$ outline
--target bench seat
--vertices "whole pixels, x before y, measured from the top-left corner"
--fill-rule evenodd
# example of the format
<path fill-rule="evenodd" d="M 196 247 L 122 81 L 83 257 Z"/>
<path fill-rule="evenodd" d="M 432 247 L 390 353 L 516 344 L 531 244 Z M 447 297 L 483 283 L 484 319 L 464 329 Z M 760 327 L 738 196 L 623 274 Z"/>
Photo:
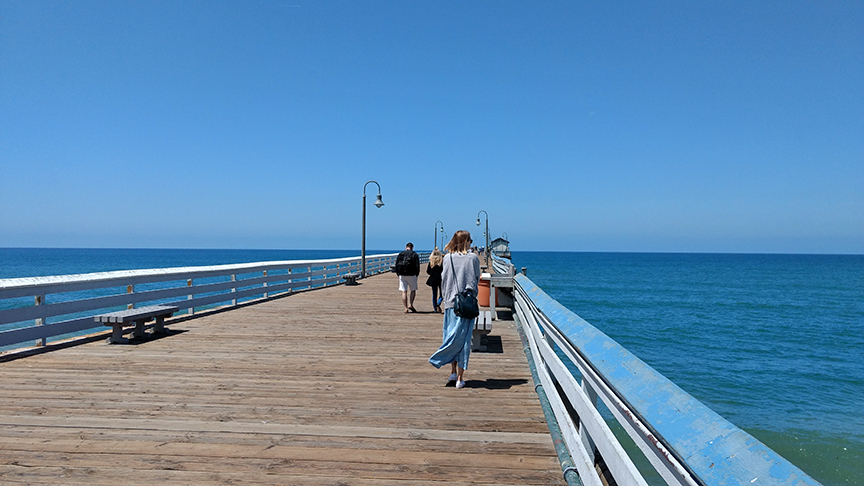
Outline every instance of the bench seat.
<path fill-rule="evenodd" d="M 157 320 L 153 329 L 153 334 L 163 333 L 167 330 L 164 327 L 164 319 L 170 317 L 180 309 L 176 306 L 155 305 L 134 309 L 130 309 L 103 314 L 94 316 L 94 320 L 105 325 L 113 328 L 112 334 L 107 341 L 109 343 L 123 343 L 128 341 L 122 337 L 122 327 L 131 323 L 135 323 L 135 328 L 132 334 L 132 338 L 140 338 L 145 336 L 144 329 L 145 323 L 153 319 Z"/>

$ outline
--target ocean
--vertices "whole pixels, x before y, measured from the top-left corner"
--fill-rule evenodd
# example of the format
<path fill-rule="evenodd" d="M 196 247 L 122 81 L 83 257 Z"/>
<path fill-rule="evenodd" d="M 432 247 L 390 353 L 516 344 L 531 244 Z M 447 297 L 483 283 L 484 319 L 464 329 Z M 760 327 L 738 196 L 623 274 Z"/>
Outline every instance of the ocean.
<path fill-rule="evenodd" d="M 517 268 L 526 267 L 528 276 L 556 300 L 604 332 L 715 411 L 768 445 L 826 486 L 864 485 L 864 414 L 861 407 L 864 392 L 864 255 L 813 255 L 523 252 L 515 251 L 512 260 Z M 0 278 L 87 273 L 100 271 L 358 256 L 356 250 L 22 249 L 0 248 Z M 399 250 L 368 250 L 368 254 L 389 253 Z"/>
<path fill-rule="evenodd" d="M 759 439 L 825 485 L 864 485 L 864 348 L 864 256 L 816 255 L 513 252 L 512 260 L 517 269 L 527 267 L 527 276 L 563 305 L 597 327 L 713 410 Z"/>

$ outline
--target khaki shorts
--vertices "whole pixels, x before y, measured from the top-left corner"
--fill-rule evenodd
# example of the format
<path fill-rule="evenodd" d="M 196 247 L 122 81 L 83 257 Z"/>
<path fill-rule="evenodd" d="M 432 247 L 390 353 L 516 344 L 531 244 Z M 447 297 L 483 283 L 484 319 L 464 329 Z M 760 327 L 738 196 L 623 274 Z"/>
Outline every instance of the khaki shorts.
<path fill-rule="evenodd" d="M 416 291 L 418 287 L 418 276 L 411 276 L 399 275 L 399 291 Z"/>

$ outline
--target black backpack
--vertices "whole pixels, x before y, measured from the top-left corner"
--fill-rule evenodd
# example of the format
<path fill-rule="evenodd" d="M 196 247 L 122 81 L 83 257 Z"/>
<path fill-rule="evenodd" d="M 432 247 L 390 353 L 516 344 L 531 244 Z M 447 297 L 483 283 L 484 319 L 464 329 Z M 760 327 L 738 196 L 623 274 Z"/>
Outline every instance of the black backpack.
<path fill-rule="evenodd" d="M 406 251 L 408 250 L 402 252 L 398 255 L 394 266 L 394 270 L 397 275 L 409 275 L 411 268 L 411 263 L 412 257 L 415 253 L 412 251 Z"/>
<path fill-rule="evenodd" d="M 396 258 L 396 263 L 393 267 L 393 271 L 396 272 L 396 275 L 402 275 L 405 270 L 406 259 L 404 253 L 400 253 Z"/>

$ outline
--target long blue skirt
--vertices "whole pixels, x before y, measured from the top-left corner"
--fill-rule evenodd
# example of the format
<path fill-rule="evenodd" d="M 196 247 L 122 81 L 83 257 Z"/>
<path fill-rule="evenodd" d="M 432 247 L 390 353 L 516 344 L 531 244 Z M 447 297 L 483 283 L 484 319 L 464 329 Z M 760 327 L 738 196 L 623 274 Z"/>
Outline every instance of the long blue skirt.
<path fill-rule="evenodd" d="M 452 308 L 447 308 L 444 313 L 442 346 L 429 358 L 429 363 L 438 368 L 456 361 L 458 368 L 467 369 L 468 361 L 470 355 L 472 334 L 475 319 L 466 319 L 456 316 Z"/>

